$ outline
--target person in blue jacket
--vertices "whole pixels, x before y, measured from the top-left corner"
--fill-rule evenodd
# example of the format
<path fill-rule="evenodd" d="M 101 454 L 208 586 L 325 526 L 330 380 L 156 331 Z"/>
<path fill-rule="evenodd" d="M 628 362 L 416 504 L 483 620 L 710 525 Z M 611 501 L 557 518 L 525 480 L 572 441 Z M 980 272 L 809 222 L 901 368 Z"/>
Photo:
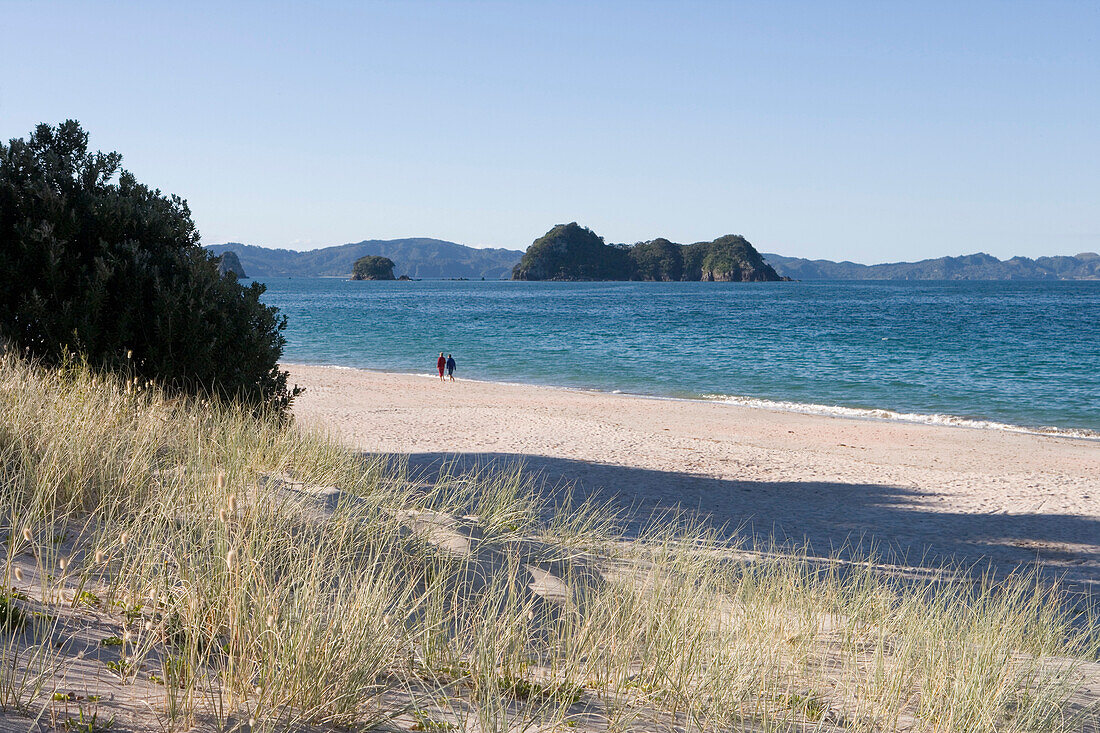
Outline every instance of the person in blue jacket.
<path fill-rule="evenodd" d="M 456 363 L 452 355 L 448 353 L 446 361 L 446 366 L 447 374 L 451 382 L 455 381 L 454 380 L 454 372 L 456 367 Z"/>

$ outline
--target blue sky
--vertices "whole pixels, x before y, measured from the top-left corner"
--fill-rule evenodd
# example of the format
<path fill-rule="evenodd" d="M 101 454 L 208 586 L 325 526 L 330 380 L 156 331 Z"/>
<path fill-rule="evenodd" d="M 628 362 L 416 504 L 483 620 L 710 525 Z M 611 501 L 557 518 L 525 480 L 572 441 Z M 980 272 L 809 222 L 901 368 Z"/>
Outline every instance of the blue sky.
<path fill-rule="evenodd" d="M 434 236 L 472 245 L 523 248 L 555 223 L 577 220 L 617 243 L 663 236 L 685 243 L 740 232 L 760 249 L 790 255 L 874 262 L 986 251 L 1002 257 L 1100 251 L 1100 2 L 834 2 L 515 2 L 114 3 L 0 2 L 0 137 L 24 137 L 37 122 L 77 118 L 91 134 L 93 148 L 118 150 L 140 180 L 188 199 L 205 243 L 231 241 L 303 249 L 371 238 Z"/>

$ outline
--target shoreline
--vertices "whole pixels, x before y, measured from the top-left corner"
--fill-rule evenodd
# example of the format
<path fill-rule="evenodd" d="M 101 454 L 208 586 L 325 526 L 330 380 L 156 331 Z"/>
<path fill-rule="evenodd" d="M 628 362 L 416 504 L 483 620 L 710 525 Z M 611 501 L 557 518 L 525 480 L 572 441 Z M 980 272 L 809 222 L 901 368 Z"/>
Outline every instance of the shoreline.
<path fill-rule="evenodd" d="M 482 384 L 523 387 L 609 395 L 661 401 L 720 404 L 777 413 L 812 415 L 843 420 L 889 422 L 989 431 L 1000 431 L 1034 436 L 1064 438 L 1100 443 L 1100 430 L 1006 423 L 994 420 L 943 413 L 916 413 L 884 408 L 855 407 L 772 399 L 748 396 L 719 394 L 694 396 L 658 395 L 596 388 L 456 377 L 456 381 Z M 405 372 L 330 364 L 285 361 L 280 363 L 282 369 L 301 367 L 331 369 L 376 374 L 438 379 L 436 374 L 428 372 Z"/>
<path fill-rule="evenodd" d="M 661 513 L 685 511 L 720 531 L 759 546 L 774 542 L 810 547 L 822 557 L 840 552 L 856 558 L 874 546 L 914 568 L 958 562 L 968 566 L 988 562 L 1006 571 L 1039 561 L 1047 572 L 1100 594 L 1100 448 L 1094 440 L 883 420 L 845 419 L 696 400 L 657 399 L 601 392 L 466 380 L 441 385 L 436 378 L 355 369 L 284 364 L 294 381 L 307 388 L 292 409 L 303 426 L 319 430 L 366 454 L 398 455 L 427 480 L 445 470 L 522 464 L 547 492 L 570 486 L 578 499 L 610 500 L 630 514 L 632 533 Z"/>

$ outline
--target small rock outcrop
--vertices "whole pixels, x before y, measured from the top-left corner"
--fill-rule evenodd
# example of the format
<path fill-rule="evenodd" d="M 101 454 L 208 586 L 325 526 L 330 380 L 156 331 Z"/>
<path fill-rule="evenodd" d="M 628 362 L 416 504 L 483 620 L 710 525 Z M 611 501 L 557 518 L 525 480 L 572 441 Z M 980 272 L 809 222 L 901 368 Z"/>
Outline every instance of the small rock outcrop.
<path fill-rule="evenodd" d="M 231 272 L 239 278 L 243 278 L 247 277 L 242 264 L 237 254 L 232 251 L 227 251 L 218 257 L 218 267 L 219 273 L 223 276 Z"/>

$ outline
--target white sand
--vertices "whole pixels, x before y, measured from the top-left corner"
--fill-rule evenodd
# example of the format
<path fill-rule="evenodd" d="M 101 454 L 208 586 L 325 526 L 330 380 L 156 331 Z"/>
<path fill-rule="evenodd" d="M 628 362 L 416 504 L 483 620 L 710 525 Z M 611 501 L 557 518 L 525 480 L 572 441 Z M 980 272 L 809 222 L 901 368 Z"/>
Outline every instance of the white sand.
<path fill-rule="evenodd" d="M 575 482 L 585 491 L 599 491 L 643 512 L 679 504 L 761 538 L 810 543 L 816 552 L 827 553 L 863 536 L 907 557 L 910 565 L 953 558 L 970 563 L 990 559 L 1003 569 L 1038 559 L 1050 570 L 1100 591 L 1100 441 L 987 430 L 786 413 L 701 401 L 661 400 L 593 392 L 468 381 L 444 384 L 427 377 L 321 367 L 290 365 L 291 380 L 307 388 L 293 408 L 302 424 L 320 426 L 363 451 L 410 454 L 414 466 L 430 466 L 455 453 L 467 461 L 522 459 L 552 483 Z"/>

